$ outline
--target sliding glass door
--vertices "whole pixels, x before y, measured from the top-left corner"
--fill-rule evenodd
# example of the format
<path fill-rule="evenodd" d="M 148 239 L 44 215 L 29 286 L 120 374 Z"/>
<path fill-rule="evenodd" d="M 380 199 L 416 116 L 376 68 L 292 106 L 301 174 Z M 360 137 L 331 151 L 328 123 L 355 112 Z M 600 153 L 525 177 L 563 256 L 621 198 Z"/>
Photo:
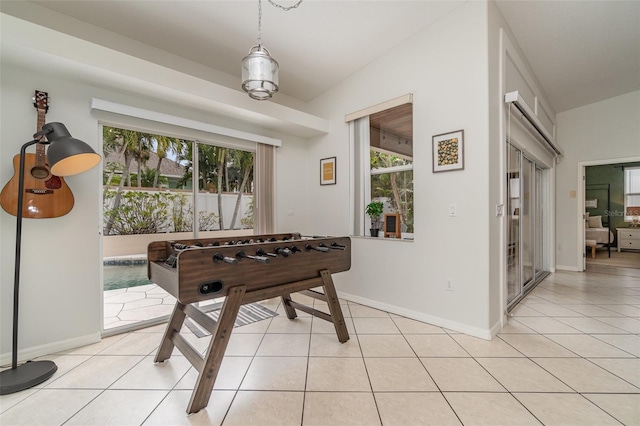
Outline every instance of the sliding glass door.
<path fill-rule="evenodd" d="M 253 193 L 254 183 L 254 151 L 234 148 L 104 125 L 103 129 L 104 219 L 103 235 L 104 319 L 105 334 L 113 334 L 163 321 L 173 311 L 175 299 L 147 279 L 147 247 L 150 242 L 237 235 L 253 235 L 254 211 Z"/>
<path fill-rule="evenodd" d="M 534 233 L 535 241 L 534 266 L 535 270 L 534 273 L 536 277 L 545 272 L 543 251 L 544 235 L 544 230 L 543 226 L 544 222 L 544 211 L 543 207 L 544 193 L 543 195 L 544 187 L 542 183 L 543 179 L 543 170 L 539 167 L 535 165 L 535 204 L 536 208 L 535 213 L 535 226 L 538 231 Z"/>
<path fill-rule="evenodd" d="M 535 249 L 534 239 L 535 227 L 535 210 L 533 204 L 535 200 L 532 187 L 533 179 L 533 172 L 532 174 L 533 163 L 527 158 L 523 156 L 522 160 L 521 199 L 521 213 L 520 218 L 522 266 L 522 280 L 523 286 L 528 284 L 534 278 L 533 260 Z"/>
<path fill-rule="evenodd" d="M 545 200 L 545 170 L 538 165 L 522 151 L 508 143 L 507 184 L 508 196 L 507 205 L 508 216 L 507 241 L 507 302 L 509 308 L 513 306 L 547 274 L 544 261 L 545 255 L 545 242 L 544 224 L 547 207 Z"/>
<path fill-rule="evenodd" d="M 507 236 L 507 276 L 508 296 L 507 300 L 509 304 L 522 294 L 521 282 L 520 249 L 520 171 L 521 167 L 520 163 L 521 159 L 519 150 L 509 144 L 508 147 L 508 157 L 507 190 L 508 194 L 507 207 L 507 219 L 508 223 Z"/>

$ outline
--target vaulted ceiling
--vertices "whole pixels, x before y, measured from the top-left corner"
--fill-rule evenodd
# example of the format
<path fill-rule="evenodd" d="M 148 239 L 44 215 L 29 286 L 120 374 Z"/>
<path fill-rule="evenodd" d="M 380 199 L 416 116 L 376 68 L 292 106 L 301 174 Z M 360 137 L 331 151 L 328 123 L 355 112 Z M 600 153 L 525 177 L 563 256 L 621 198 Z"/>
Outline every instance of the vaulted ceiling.
<path fill-rule="evenodd" d="M 560 112 L 621 94 L 640 89 L 640 1 L 513 1 L 497 2 L 556 112 Z M 266 0 L 262 4 L 262 40 L 280 64 L 281 93 L 303 101 L 309 101 L 387 51 L 460 5 L 465 1 L 340 1 L 306 0 L 297 8 L 287 12 L 273 6 Z M 22 1 L 1 0 L 0 11 L 110 47 L 104 32 L 91 31 L 92 25 L 225 73 L 232 82 L 240 79 L 240 62 L 257 39 L 258 2 L 254 0 L 216 1 L 171 0 L 163 1 Z M 279 4 L 290 6 L 296 2 L 290 0 L 280 0 Z"/>

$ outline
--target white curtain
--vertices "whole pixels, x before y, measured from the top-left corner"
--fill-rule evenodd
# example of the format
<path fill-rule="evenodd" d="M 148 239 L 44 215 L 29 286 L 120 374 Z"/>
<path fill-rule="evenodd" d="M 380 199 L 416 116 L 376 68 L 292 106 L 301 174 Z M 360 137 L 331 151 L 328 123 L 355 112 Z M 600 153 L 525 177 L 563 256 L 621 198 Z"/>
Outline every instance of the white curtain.
<path fill-rule="evenodd" d="M 257 234 L 275 233 L 275 146 L 258 143 L 257 147 L 255 163 L 255 182 L 254 213 L 254 233 Z"/>
<path fill-rule="evenodd" d="M 369 115 L 363 117 L 349 122 L 350 134 L 350 146 L 351 156 L 355 159 L 350 181 L 350 186 L 352 217 L 353 218 L 350 233 L 352 235 L 364 236 L 369 226 L 366 220 L 364 208 L 370 201 L 371 194 L 370 181 L 364 175 L 369 173 L 370 153 L 369 145 L 370 135 Z"/>

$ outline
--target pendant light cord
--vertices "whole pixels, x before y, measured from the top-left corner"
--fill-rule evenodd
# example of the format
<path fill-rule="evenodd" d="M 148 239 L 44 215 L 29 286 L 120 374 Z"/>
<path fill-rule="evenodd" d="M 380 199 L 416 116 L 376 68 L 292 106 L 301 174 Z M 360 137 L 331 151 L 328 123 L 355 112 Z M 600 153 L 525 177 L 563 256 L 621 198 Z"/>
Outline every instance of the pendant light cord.
<path fill-rule="evenodd" d="M 300 0 L 295 4 L 291 6 L 287 7 L 285 7 L 276 3 L 272 0 L 268 0 L 270 4 L 285 11 L 289 11 L 289 10 L 297 8 L 302 2 L 304 0 Z"/>
<path fill-rule="evenodd" d="M 261 0 L 258 1 L 259 4 L 258 11 L 258 38 L 257 40 L 258 46 L 261 46 L 261 23 L 262 13 Z M 287 7 L 280 5 L 276 3 L 272 0 L 268 0 L 270 4 L 285 11 L 289 11 L 289 10 L 297 8 L 301 4 L 303 0 L 300 0 L 295 4 L 291 6 Z"/>
<path fill-rule="evenodd" d="M 258 46 L 261 46 L 261 21 L 262 15 L 261 0 L 258 1 L 259 6 L 258 23 L 258 38 L 257 40 Z"/>

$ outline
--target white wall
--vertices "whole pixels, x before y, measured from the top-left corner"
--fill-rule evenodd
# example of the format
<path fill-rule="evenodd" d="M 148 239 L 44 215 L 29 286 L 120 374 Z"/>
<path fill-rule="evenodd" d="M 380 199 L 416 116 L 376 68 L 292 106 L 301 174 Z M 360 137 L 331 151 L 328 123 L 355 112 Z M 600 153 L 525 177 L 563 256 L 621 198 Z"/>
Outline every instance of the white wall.
<path fill-rule="evenodd" d="M 331 132 L 326 136 L 317 138 L 305 160 L 315 176 L 309 186 L 310 224 L 317 234 L 347 234 L 349 227 L 349 155 L 348 128 L 344 121 L 345 114 L 409 93 L 413 93 L 415 224 L 415 242 L 353 238 L 352 270 L 335 277 L 338 290 L 347 297 L 412 317 L 421 319 L 487 338 L 491 325 L 489 315 L 489 163 L 487 31 L 487 5 L 480 2 L 469 2 L 460 6 L 425 30 L 386 53 L 311 103 L 311 112 L 331 120 Z M 465 170 L 432 174 L 431 155 L 432 135 L 464 129 L 465 145 Z M 317 179 L 320 158 L 337 156 L 337 185 L 320 187 Z M 449 204 L 457 204 L 458 217 L 449 217 Z M 445 291 L 446 280 L 453 280 L 454 291 Z"/>
<path fill-rule="evenodd" d="M 77 345 L 99 338 L 101 311 L 99 273 L 100 259 L 98 209 L 100 203 L 98 187 L 102 170 L 95 168 L 88 172 L 65 179 L 75 196 L 75 204 L 70 213 L 58 219 L 23 219 L 20 296 L 19 348 L 38 353 L 43 349 Z M 46 74 L 46 70 L 34 71 L 12 67 L 3 61 L 0 80 L 2 119 L 0 138 L 4 155 L 0 162 L 0 181 L 4 183 L 12 177 L 11 153 L 17 154 L 22 144 L 30 140 L 36 129 L 37 116 L 31 100 L 35 89 L 49 92 L 51 106 L 46 116 L 46 122 L 60 121 L 65 124 L 73 136 L 84 141 L 100 152 L 96 120 L 90 120 L 86 89 Z M 1 243 L 3 256 L 0 261 L 1 291 L 1 332 L 0 353 L 5 356 L 11 349 L 11 338 L 15 229 L 15 218 L 2 211 L 0 217 L 3 238 Z"/>
<path fill-rule="evenodd" d="M 505 189 L 503 184 L 504 168 L 504 149 L 502 125 L 501 117 L 503 113 L 503 89 L 501 84 L 500 75 L 502 66 L 501 57 L 500 28 L 508 27 L 504 18 L 494 2 L 488 2 L 488 54 L 489 88 L 488 108 L 490 117 L 489 122 L 489 209 L 498 204 L 506 205 L 505 200 Z M 489 225 L 491 238 L 489 244 L 490 261 L 489 290 L 489 306 L 490 324 L 493 329 L 502 319 L 502 315 L 506 302 L 506 269 L 504 265 L 505 254 L 504 249 L 506 243 L 504 217 L 498 217 L 490 212 Z"/>
<path fill-rule="evenodd" d="M 561 113 L 557 115 L 557 138 L 564 151 L 564 156 L 556 168 L 556 261 L 558 269 L 581 270 L 580 259 L 583 248 L 578 246 L 578 218 L 580 214 L 578 205 L 579 193 L 572 197 L 572 191 L 578 191 L 578 163 L 599 160 L 621 159 L 640 156 L 640 90 Z"/>

